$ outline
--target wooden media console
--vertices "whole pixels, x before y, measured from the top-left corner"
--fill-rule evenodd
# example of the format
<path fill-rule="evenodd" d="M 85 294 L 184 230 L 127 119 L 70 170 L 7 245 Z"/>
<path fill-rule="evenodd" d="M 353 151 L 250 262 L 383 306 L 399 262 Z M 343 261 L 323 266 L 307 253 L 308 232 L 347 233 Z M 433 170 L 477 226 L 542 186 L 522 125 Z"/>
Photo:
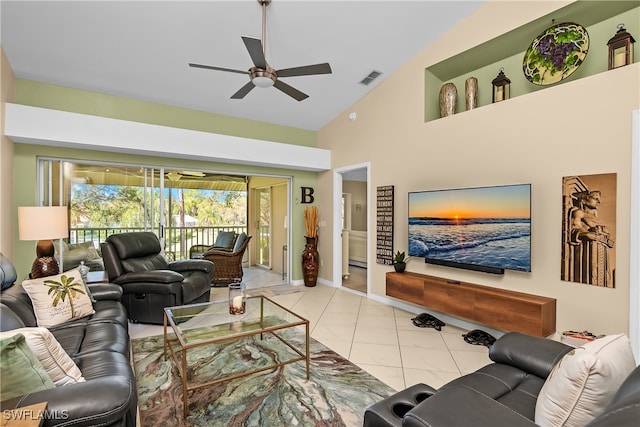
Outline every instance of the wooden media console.
<path fill-rule="evenodd" d="M 544 337 L 556 332 L 556 299 L 546 297 L 452 280 L 409 272 L 402 273 L 388 272 L 386 276 L 386 295 L 405 301 L 420 305 L 437 311 L 473 321 L 501 330 L 515 331 Z"/>

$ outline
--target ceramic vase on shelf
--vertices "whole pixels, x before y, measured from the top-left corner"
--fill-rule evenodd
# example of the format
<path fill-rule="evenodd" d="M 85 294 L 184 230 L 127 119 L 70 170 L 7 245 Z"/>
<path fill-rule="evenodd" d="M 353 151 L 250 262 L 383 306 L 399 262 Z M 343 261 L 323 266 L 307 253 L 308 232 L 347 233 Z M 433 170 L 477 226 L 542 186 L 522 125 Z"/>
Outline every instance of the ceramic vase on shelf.
<path fill-rule="evenodd" d="M 440 116 L 443 117 L 454 115 L 456 111 L 457 93 L 456 87 L 453 83 L 449 82 L 442 85 L 439 96 Z"/>
<path fill-rule="evenodd" d="M 311 237 L 305 236 L 306 241 L 305 248 L 302 254 L 302 266 L 303 278 L 305 286 L 310 287 L 316 286 L 319 266 L 319 254 L 317 250 L 317 237 Z"/>
<path fill-rule="evenodd" d="M 478 83 L 477 78 L 473 77 L 469 77 L 465 82 L 465 100 L 466 110 L 471 110 L 477 107 L 477 99 Z"/>

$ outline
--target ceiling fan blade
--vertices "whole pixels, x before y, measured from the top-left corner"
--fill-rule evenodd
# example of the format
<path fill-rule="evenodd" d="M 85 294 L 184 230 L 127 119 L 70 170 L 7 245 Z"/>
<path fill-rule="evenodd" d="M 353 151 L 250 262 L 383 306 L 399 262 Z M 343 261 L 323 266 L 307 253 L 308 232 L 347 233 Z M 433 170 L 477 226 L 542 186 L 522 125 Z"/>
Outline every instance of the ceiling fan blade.
<path fill-rule="evenodd" d="M 189 63 L 190 67 L 207 69 L 221 71 L 237 73 L 242 74 L 249 74 L 249 72 L 248 71 L 244 71 L 226 68 L 219 67 L 200 64 L 193 63 Z"/>
<path fill-rule="evenodd" d="M 275 71 L 278 77 L 289 77 L 310 75 L 325 74 L 331 74 L 332 72 L 330 64 L 326 63 L 310 65 L 284 69 Z"/>
<path fill-rule="evenodd" d="M 275 87 L 298 101 L 301 101 L 309 97 L 308 95 L 277 79 L 274 84 Z"/>
<path fill-rule="evenodd" d="M 262 69 L 266 69 L 267 67 L 266 59 L 263 50 L 263 46 L 261 40 L 252 37 L 242 36 L 243 40 L 255 67 Z"/>
<path fill-rule="evenodd" d="M 249 81 L 248 83 L 241 88 L 234 94 L 231 97 L 231 99 L 243 99 L 255 86 L 252 81 Z"/>

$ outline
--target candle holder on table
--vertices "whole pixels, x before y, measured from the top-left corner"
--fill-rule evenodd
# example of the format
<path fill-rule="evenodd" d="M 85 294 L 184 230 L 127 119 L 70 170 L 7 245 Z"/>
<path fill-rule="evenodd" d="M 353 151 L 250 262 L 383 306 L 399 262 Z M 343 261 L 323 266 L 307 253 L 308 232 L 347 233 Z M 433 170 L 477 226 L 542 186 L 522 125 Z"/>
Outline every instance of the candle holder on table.
<path fill-rule="evenodd" d="M 240 315 L 245 313 L 246 307 L 246 296 L 245 287 L 244 283 L 240 282 L 235 282 L 228 285 L 229 293 L 229 311 L 230 315 Z"/>

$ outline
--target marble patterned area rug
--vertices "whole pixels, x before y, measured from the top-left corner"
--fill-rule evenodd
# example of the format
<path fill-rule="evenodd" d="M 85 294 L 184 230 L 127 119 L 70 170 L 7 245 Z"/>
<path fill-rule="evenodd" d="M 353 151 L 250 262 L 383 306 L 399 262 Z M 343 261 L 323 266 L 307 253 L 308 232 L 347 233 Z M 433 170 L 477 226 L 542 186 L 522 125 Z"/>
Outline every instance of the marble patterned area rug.
<path fill-rule="evenodd" d="M 310 339 L 310 380 L 306 379 L 305 362 L 297 362 L 194 391 L 188 396 L 189 415 L 183 419 L 182 384 L 172 359 L 164 360 L 162 335 L 132 340 L 133 356 L 137 382 L 141 427 L 166 426 L 259 426 L 263 427 L 284 426 L 362 426 L 365 409 L 372 404 L 392 394 L 394 390 L 314 339 Z M 279 339 L 265 335 L 266 339 L 251 337 L 238 341 L 190 350 L 189 362 L 195 362 L 190 372 L 198 378 L 216 377 L 221 372 L 236 372 L 244 366 L 265 365 L 285 356 Z M 287 338 L 304 348 L 304 334 L 296 330 L 287 331 Z"/>

